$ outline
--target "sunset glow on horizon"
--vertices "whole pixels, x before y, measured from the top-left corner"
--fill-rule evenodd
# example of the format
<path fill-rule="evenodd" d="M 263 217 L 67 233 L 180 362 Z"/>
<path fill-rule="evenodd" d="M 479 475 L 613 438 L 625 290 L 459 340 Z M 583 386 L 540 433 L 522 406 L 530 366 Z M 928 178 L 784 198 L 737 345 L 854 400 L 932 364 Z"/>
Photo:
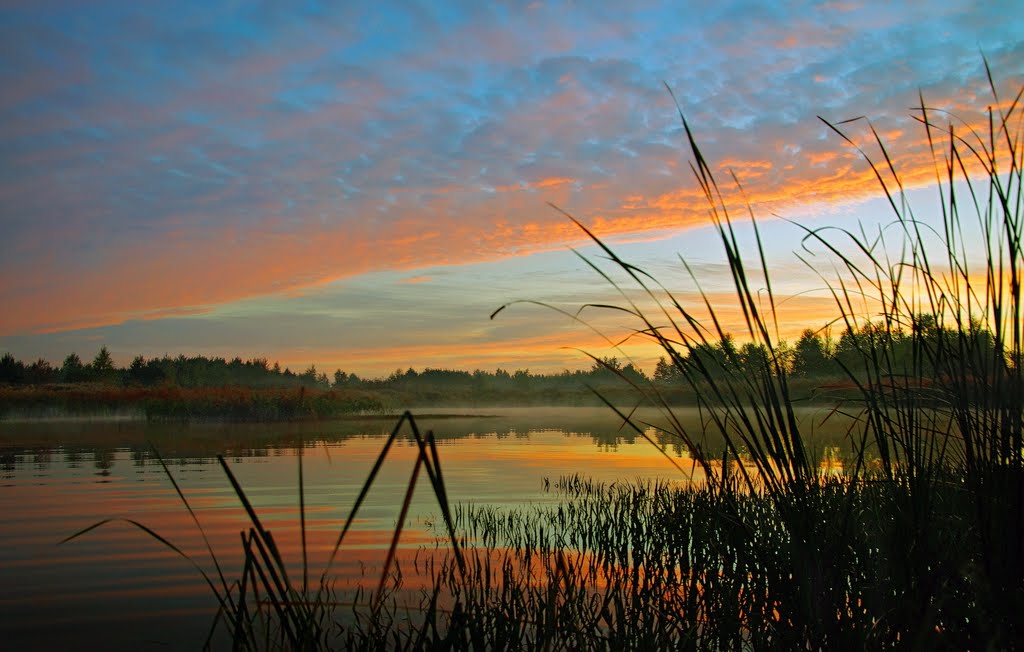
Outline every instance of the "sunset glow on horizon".
<path fill-rule="evenodd" d="M 1024 82 L 1024 19 L 1014 3 L 802 3 L 774 9 L 759 3 L 645 3 L 591 10 L 559 3 L 305 3 L 303 10 L 233 3 L 72 3 L 57 0 L 0 7 L 0 345 L 19 359 L 58 362 L 73 351 L 87 358 L 106 345 L 121 365 L 137 354 L 263 357 L 287 366 L 379 376 L 406 367 L 557 370 L 591 365 L 574 347 L 602 355 L 614 353 L 605 340 L 556 312 L 519 304 L 489 320 L 499 305 L 526 298 L 571 311 L 586 303 L 614 303 L 617 294 L 567 248 L 597 256 L 585 235 L 551 204 L 572 215 L 687 301 L 700 298 L 675 255 L 689 262 L 731 329 L 741 326 L 703 196 L 689 168 L 690 154 L 678 111 L 683 112 L 738 216 L 746 199 L 760 221 L 781 307 L 780 332 L 792 340 L 804 326 L 822 327 L 836 312 L 817 270 L 797 260 L 801 232 L 787 221 L 847 227 L 888 222 L 892 216 L 874 174 L 856 150 L 824 124 L 867 116 L 923 215 L 931 208 L 935 170 L 926 135 L 913 116 L 921 100 L 960 129 L 984 125 L 992 105 L 983 54 L 1007 103 Z M 853 142 L 880 157 L 866 120 L 843 124 Z M 631 327 L 612 315 L 595 317 L 615 341 Z M 645 367 L 657 352 L 640 347 L 635 354 Z M 744 191 L 731 191 L 734 173 Z"/>

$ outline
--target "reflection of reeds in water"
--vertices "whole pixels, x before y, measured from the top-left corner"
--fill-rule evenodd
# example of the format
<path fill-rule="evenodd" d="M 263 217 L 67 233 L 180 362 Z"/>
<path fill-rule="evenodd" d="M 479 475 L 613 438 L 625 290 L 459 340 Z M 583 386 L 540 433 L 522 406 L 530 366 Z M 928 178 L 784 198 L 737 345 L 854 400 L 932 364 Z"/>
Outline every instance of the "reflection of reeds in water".
<path fill-rule="evenodd" d="M 986 135 L 954 122 L 941 128 L 922 99 L 918 115 L 936 160 L 936 184 L 942 196 L 941 236 L 933 239 L 907 205 L 899 177 L 880 138 L 881 164 L 866 157 L 891 203 L 898 242 L 845 230 L 806 230 L 805 242 L 832 255 L 838 277 L 825 280 L 850 335 L 841 363 L 849 381 L 836 411 L 854 416 L 844 451 L 815 452 L 801 426 L 789 384 L 787 352 L 779 346 L 774 294 L 755 221 L 754 266 L 748 264 L 726 201 L 684 118 L 694 169 L 725 251 L 736 295 L 759 365 L 704 354 L 727 336 L 707 296 L 708 323 L 700 320 L 653 277 L 623 259 L 581 224 L 613 266 L 657 307 L 647 311 L 623 289 L 621 306 L 593 306 L 637 319 L 634 336 L 653 340 L 696 395 L 703 418 L 698 428 L 679 418 L 656 386 L 619 374 L 663 413 L 657 425 L 608 403 L 639 438 L 679 441 L 703 472 L 703 482 L 682 485 L 596 484 L 576 476 L 556 482 L 561 504 L 519 509 L 460 508 L 451 514 L 433 438 L 420 436 L 410 415 L 400 421 L 373 468 L 334 547 L 333 560 L 402 423 L 408 420 L 420 450 L 380 582 L 369 600 L 349 601 L 352 613 L 344 619 L 331 599 L 329 565 L 311 590 L 304 553 L 302 582 L 289 576 L 283 560 L 238 483 L 231 480 L 252 521 L 242 540 L 246 563 L 240 580 L 204 577 L 219 601 L 236 647 L 400 649 L 1004 649 L 1022 637 L 1018 616 L 1024 612 L 1024 385 L 1022 381 L 1022 179 L 1024 164 L 1018 101 L 1001 101 L 992 82 L 995 105 Z M 421 565 L 432 579 L 419 598 L 397 595 L 402 571 L 390 566 L 420 469 L 426 469 L 439 504 L 450 551 L 427 556 Z M 971 219 L 983 235 L 981 260 L 965 246 Z M 879 317 L 866 325 L 856 307 L 866 300 Z M 585 257 L 586 263 L 618 290 L 612 274 Z M 723 444 L 712 451 L 705 432 L 714 431 Z M 169 539 L 134 523 L 175 552 Z M 300 518 L 304 515 L 300 457 Z"/>
<path fill-rule="evenodd" d="M 67 537 L 60 543 L 65 543 L 114 521 L 120 520 L 140 530 L 188 562 L 198 571 L 218 602 L 219 609 L 206 643 L 209 648 L 218 627 L 227 627 L 236 649 L 264 649 L 272 646 L 290 649 L 318 649 L 336 643 L 338 635 L 333 620 L 336 608 L 343 605 L 334 599 L 331 578 L 331 569 L 392 446 L 406 423 L 419 449 L 376 590 L 369 601 L 364 603 L 362 590 L 357 591 L 355 599 L 347 604 L 357 609 L 366 607 L 372 626 L 366 634 L 372 641 L 379 633 L 384 598 L 391 593 L 397 573 L 396 553 L 420 472 L 425 470 L 448 532 L 452 558 L 457 569 L 462 567 L 462 556 L 454 529 L 433 432 L 421 433 L 413 416 L 407 412 L 398 420 L 369 473 L 331 550 L 327 563 L 314 587 L 310 586 L 306 532 L 305 494 L 301 444 L 298 448 L 298 487 L 302 566 L 302 579 L 290 577 L 287 564 L 271 531 L 266 528 L 223 456 L 218 455 L 218 460 L 249 519 L 250 528 L 240 533 L 244 563 L 240 579 L 228 580 L 195 512 L 179 485 L 158 452 L 154 453 L 203 539 L 215 572 L 212 576 L 202 565 L 179 548 L 170 539 L 134 519 L 104 519 Z"/>

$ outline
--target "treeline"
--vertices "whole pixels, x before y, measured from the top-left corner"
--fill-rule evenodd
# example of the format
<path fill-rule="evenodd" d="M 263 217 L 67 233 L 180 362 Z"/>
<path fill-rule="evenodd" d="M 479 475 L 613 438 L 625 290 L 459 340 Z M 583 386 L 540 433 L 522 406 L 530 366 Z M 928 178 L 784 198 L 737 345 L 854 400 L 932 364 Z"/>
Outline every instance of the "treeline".
<path fill-rule="evenodd" d="M 731 374 L 772 374 L 785 373 L 792 378 L 814 380 L 824 383 L 831 381 L 847 381 L 862 378 L 870 371 L 866 363 L 874 355 L 885 355 L 887 369 L 918 377 L 941 376 L 945 370 L 935 368 L 936 351 L 962 351 L 972 356 L 970 368 L 995 370 L 994 365 L 1005 365 L 1013 362 L 1001 351 L 997 351 L 993 334 L 978 321 L 971 321 L 966 329 L 952 329 L 942 326 L 933 315 L 920 315 L 906 328 L 895 328 L 882 322 L 869 322 L 858 328 L 846 328 L 838 339 L 833 339 L 818 331 L 805 329 L 794 346 L 782 341 L 772 354 L 762 345 L 748 343 L 738 347 L 729 335 L 719 342 L 696 344 L 683 359 L 673 360 L 660 359 L 651 378 L 660 385 L 683 385 L 688 368 L 702 367 L 709 376 L 722 378 Z"/>
<path fill-rule="evenodd" d="M 472 389 L 485 391 L 542 390 L 560 387 L 584 388 L 588 385 L 604 385 L 618 381 L 619 373 L 640 382 L 647 378 L 639 368 L 631 364 L 622 365 L 617 358 L 606 358 L 588 370 L 566 371 L 549 375 L 533 374 L 527 370 L 486 372 L 428 368 L 418 372 L 412 368 L 397 370 L 385 378 L 364 379 L 355 374 L 337 370 L 332 378 L 312 365 L 299 374 L 261 357 L 249 360 L 180 355 L 148 359 L 138 355 L 127 367 L 117 367 L 105 345 L 88 364 L 75 353 L 68 355 L 59 367 L 41 359 L 28 364 L 7 353 L 0 359 L 0 384 L 29 385 L 93 383 L 143 387 L 213 388 L 218 387 L 284 388 L 305 387 L 311 389 L 352 388 L 377 389 L 417 392 L 429 389 L 455 391 Z"/>
<path fill-rule="evenodd" d="M 327 374 L 319 372 L 312 364 L 304 373 L 296 373 L 287 368 L 282 370 L 276 362 L 272 366 L 263 357 L 244 361 L 237 357 L 230 360 L 200 356 L 166 356 L 149 359 L 137 355 L 128 366 L 118 368 L 104 345 L 90 363 L 84 363 L 77 353 L 70 353 L 60 366 L 55 367 L 43 358 L 29 364 L 16 359 L 9 352 L 0 359 L 0 384 L 23 385 L 98 383 L 102 384 L 147 387 L 168 386 L 186 388 L 226 387 L 231 386 L 257 388 L 306 388 L 328 389 L 330 384 Z"/>
<path fill-rule="evenodd" d="M 0 358 L 0 385 L 32 385 L 88 383 L 134 387 L 293 389 L 327 390 L 348 389 L 370 390 L 392 398 L 394 403 L 450 403 L 461 400 L 506 402 L 520 400 L 535 404 L 539 398 L 554 403 L 587 401 L 593 388 L 608 393 L 630 390 L 625 380 L 641 386 L 648 380 L 683 401 L 689 386 L 685 378 L 688 369 L 703 367 L 710 375 L 785 373 L 796 379 L 807 379 L 806 387 L 848 381 L 864 372 L 865 351 L 882 350 L 894 358 L 889 368 L 925 375 L 942 372 L 921 367 L 934 357 L 922 355 L 922 348 L 939 347 L 953 351 L 951 338 L 964 337 L 963 332 L 943 328 L 932 315 L 919 316 L 907 329 L 888 328 L 874 322 L 855 329 L 848 329 L 836 340 L 819 331 L 805 330 L 794 346 L 782 341 L 772 355 L 762 346 L 749 343 L 737 346 L 731 337 L 693 346 L 683 359 L 672 360 L 660 359 L 650 377 L 641 369 L 611 356 L 595 361 L 588 369 L 541 375 L 525 370 L 470 371 L 434 368 L 397 370 L 385 378 L 367 379 L 337 369 L 332 378 L 312 365 L 300 374 L 259 357 L 251 360 L 178 356 L 147 359 L 138 355 L 126 367 L 117 368 L 105 346 L 86 364 L 75 353 L 69 354 L 58 368 L 41 359 L 27 365 L 9 353 Z M 995 337 L 981 325 L 973 322 L 967 333 L 973 340 L 968 348 L 983 361 L 1004 361 L 1001 353 L 994 350 Z"/>
<path fill-rule="evenodd" d="M 493 372 L 477 370 L 471 372 L 460 370 L 428 368 L 418 372 L 414 369 L 397 370 L 384 379 L 359 380 L 340 372 L 335 373 L 335 384 L 418 393 L 428 392 L 432 390 L 444 393 L 460 393 L 472 391 L 480 393 L 531 393 L 616 385 L 622 385 L 622 376 L 638 383 L 649 379 L 640 368 L 628 363 L 624 365 L 616 357 L 608 357 L 594 363 L 589 369 L 572 371 L 568 370 L 553 374 L 536 374 L 524 369 L 510 372 L 500 368 Z"/>

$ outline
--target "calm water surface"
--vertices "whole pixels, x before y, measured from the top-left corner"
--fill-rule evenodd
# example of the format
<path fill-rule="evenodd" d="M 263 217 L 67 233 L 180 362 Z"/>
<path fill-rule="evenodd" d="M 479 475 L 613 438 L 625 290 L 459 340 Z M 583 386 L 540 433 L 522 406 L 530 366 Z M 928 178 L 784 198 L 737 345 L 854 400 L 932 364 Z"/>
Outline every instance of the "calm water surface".
<path fill-rule="evenodd" d="M 0 542 L 0 639 L 9 648 L 197 649 L 205 639 L 216 609 L 216 601 L 194 567 L 145 533 L 122 520 L 107 524 L 61 546 L 59 540 L 102 519 L 133 519 L 161 534 L 212 573 L 212 563 L 196 528 L 148 445 L 158 448 L 200 520 L 229 579 L 241 572 L 239 533 L 250 525 L 215 456 L 223 453 L 297 577 L 301 577 L 297 460 L 301 449 L 304 471 L 311 575 L 320 576 L 343 521 L 395 421 L 370 419 L 308 424 L 226 425 L 163 425 L 126 421 L 0 422 L 0 510 L 5 516 Z M 555 499 L 543 490 L 544 480 L 577 473 L 604 480 L 653 479 L 686 480 L 656 446 L 626 430 L 606 408 L 508 408 L 445 410 L 461 416 L 422 418 L 420 426 L 434 430 L 451 501 L 513 506 Z M 416 444 L 404 436 L 391 452 L 334 567 L 334 577 L 343 584 L 375 582 L 413 468 Z M 423 476 L 402 541 L 409 550 L 435 541 L 434 499 Z M 684 450 L 666 441 L 663 450 L 689 472 L 691 464 Z"/>

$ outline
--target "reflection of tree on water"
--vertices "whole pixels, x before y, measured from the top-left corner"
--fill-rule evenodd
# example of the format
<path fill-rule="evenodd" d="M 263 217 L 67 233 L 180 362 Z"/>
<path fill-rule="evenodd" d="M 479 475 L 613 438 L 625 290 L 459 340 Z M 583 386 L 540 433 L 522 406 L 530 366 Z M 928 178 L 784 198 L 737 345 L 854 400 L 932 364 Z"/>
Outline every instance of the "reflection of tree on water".
<path fill-rule="evenodd" d="M 17 458 L 13 451 L 0 451 L 0 468 L 2 468 L 4 479 L 13 479 L 15 470 L 17 469 Z"/>
<path fill-rule="evenodd" d="M 386 435 L 393 423 L 391 418 L 340 420 L 336 421 L 262 424 L 151 424 L 136 422 L 19 423 L 10 431 L 0 422 L 0 450 L 7 475 L 35 464 L 39 471 L 53 466 L 74 470 L 90 459 L 98 472 L 111 471 L 119 454 L 138 469 L 156 472 L 158 465 L 152 453 L 152 444 L 170 466 L 212 465 L 220 454 L 232 459 L 261 458 L 294 454 L 296 447 L 339 446 L 348 441 L 374 439 Z M 647 445 L 645 438 L 599 409 L 532 408 L 495 415 L 483 414 L 421 416 L 421 427 L 433 430 L 440 446 L 468 445 L 470 440 L 489 438 L 500 440 L 523 440 L 553 434 L 588 440 L 602 450 L 613 452 L 622 446 Z M 678 439 L 652 426 L 644 433 L 672 457 L 685 457 L 688 452 Z M 820 446 L 842 445 L 846 427 L 835 418 L 826 431 L 814 432 Z M 722 440 L 720 433 L 705 431 L 705 452 L 720 450 Z M 696 432 L 704 430 L 697 415 L 681 415 Z M 647 414 L 650 423 L 657 423 L 658 414 Z"/>
<path fill-rule="evenodd" d="M 76 448 L 65 449 L 64 456 L 64 462 L 66 467 L 72 469 L 76 469 L 81 467 L 83 456 L 83 451 Z"/>
<path fill-rule="evenodd" d="M 5 478 L 14 478 L 14 472 L 32 467 L 37 471 L 47 471 L 54 467 L 64 469 L 80 469 L 85 461 L 91 460 L 97 475 L 109 476 L 117 463 L 119 456 L 141 472 L 158 472 L 158 463 L 150 446 L 121 447 L 80 445 L 73 448 L 0 449 L 0 458 Z M 300 444 L 298 441 L 284 441 L 255 443 L 244 446 L 227 446 L 213 442 L 204 442 L 198 449 L 177 447 L 161 448 L 158 442 L 154 442 L 167 465 L 173 468 L 183 468 L 216 464 L 216 455 L 221 454 L 235 461 L 293 455 Z M 555 434 L 570 438 L 589 439 L 600 451 L 617 452 L 621 447 L 644 443 L 639 436 L 610 432 L 592 433 L 545 429 L 525 431 L 513 430 L 470 433 L 438 437 L 438 443 L 454 445 L 461 441 L 486 439 L 528 441 L 533 437 Z M 372 437 L 364 435 L 340 435 L 302 443 L 303 448 L 312 448 L 327 444 L 336 446 L 350 440 L 364 440 Z M 684 456 L 687 450 L 661 433 L 651 437 L 660 447 L 678 456 Z"/>
<path fill-rule="evenodd" d="M 39 471 L 48 470 L 52 461 L 52 450 L 48 449 L 39 449 L 34 452 L 33 461 L 34 468 Z"/>
<path fill-rule="evenodd" d="M 115 450 L 111 448 L 99 448 L 93 451 L 94 461 L 94 466 L 98 471 L 98 475 L 106 476 L 110 474 L 110 470 L 113 466 L 115 458 Z"/>

